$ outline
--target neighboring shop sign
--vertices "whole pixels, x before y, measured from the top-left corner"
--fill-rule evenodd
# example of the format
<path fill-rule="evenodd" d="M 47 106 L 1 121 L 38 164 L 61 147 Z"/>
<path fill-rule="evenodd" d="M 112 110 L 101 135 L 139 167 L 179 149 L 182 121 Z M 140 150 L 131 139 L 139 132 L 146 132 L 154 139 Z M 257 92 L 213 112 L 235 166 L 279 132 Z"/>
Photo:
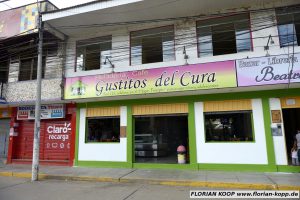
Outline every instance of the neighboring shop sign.
<path fill-rule="evenodd" d="M 67 78 L 65 85 L 65 99 L 72 99 L 98 97 L 141 94 L 158 93 L 181 91 L 193 90 L 210 89 L 232 87 L 236 87 L 236 82 L 235 61 L 225 61 L 223 62 L 219 62 L 170 67 L 134 71 L 97 75 L 81 77 Z"/>
<path fill-rule="evenodd" d="M 51 105 L 42 105 L 41 108 L 41 119 L 49 119 L 60 118 L 64 118 L 65 114 L 65 108 L 63 104 L 55 104 Z M 18 120 L 22 120 L 35 119 L 35 106 L 20 106 L 19 108 L 18 106 L 17 118 Z"/>
<path fill-rule="evenodd" d="M 238 86 L 251 86 L 260 85 L 279 84 L 283 84 L 300 82 L 300 54 L 294 54 L 294 57 L 291 53 L 290 55 L 281 55 L 255 58 L 236 60 L 237 78 L 238 82 Z"/>
<path fill-rule="evenodd" d="M 71 127 L 71 123 L 67 122 L 63 123 L 59 123 L 53 124 L 52 123 L 46 124 L 46 131 L 47 135 L 46 142 L 46 148 L 49 149 L 66 149 L 64 148 L 70 149 L 70 141 Z"/>

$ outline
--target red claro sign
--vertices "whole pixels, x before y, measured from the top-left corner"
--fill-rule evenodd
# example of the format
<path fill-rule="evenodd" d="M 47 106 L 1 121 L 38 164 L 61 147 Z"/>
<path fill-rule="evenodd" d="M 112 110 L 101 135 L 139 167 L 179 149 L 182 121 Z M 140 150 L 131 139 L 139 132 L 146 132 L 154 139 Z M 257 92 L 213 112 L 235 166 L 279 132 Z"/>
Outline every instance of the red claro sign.
<path fill-rule="evenodd" d="M 61 149 L 70 148 L 70 141 L 71 127 L 71 123 L 65 122 L 66 123 L 54 124 L 48 124 L 46 128 L 47 133 L 48 135 L 46 136 L 48 141 L 46 145 L 48 149 Z"/>

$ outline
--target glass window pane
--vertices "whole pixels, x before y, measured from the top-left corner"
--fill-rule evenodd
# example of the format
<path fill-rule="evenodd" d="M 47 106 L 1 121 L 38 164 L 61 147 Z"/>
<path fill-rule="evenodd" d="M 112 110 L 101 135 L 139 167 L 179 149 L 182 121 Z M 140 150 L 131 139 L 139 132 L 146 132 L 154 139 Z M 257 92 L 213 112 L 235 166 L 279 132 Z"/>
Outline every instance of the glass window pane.
<path fill-rule="evenodd" d="M 32 74 L 31 80 L 33 80 L 37 79 L 37 58 L 36 58 L 34 59 L 33 59 Z"/>
<path fill-rule="evenodd" d="M 173 26 L 167 26 L 163 27 L 137 31 L 131 33 L 131 65 L 143 64 L 174 60 L 175 59 L 174 42 L 174 30 Z"/>
<path fill-rule="evenodd" d="M 245 31 L 236 31 L 236 38 L 237 52 L 241 52 L 250 51 L 251 49 L 251 36 L 249 31 L 247 30 Z"/>
<path fill-rule="evenodd" d="M 295 30 L 294 24 L 286 24 L 284 25 L 279 25 L 278 28 L 279 33 L 280 45 L 282 47 L 292 45 L 297 45 L 296 31 Z"/>
<path fill-rule="evenodd" d="M 84 60 L 85 66 L 85 70 L 89 70 L 98 69 L 100 68 L 100 45 L 98 44 L 94 44 L 96 45 L 90 45 L 86 47 L 86 50 Z"/>
<path fill-rule="evenodd" d="M 283 47 L 293 45 L 299 45 L 300 41 L 300 13 L 299 15 L 300 9 L 297 7 L 288 7 L 290 8 L 286 8 L 276 9 L 276 15 L 277 19 L 279 36 L 280 42 L 280 46 Z"/>
<path fill-rule="evenodd" d="M 212 36 L 210 35 L 206 35 L 208 36 L 202 36 L 198 37 L 199 51 L 199 57 L 202 57 L 209 56 L 213 55 Z"/>
<path fill-rule="evenodd" d="M 76 66 L 76 71 L 80 71 L 84 70 L 84 48 L 80 47 L 82 48 L 77 48 L 77 53 L 76 51 L 77 55 Z"/>
<path fill-rule="evenodd" d="M 162 35 L 162 39 L 163 45 L 162 43 L 163 53 L 163 60 L 164 62 L 169 61 L 175 60 L 175 54 L 174 33 L 172 29 L 171 31 L 167 31 L 163 34 Z"/>
<path fill-rule="evenodd" d="M 120 118 L 118 117 L 109 117 L 105 118 L 88 118 L 87 120 L 86 141 L 87 142 L 120 142 Z"/>
<path fill-rule="evenodd" d="M 0 62 L 0 82 L 4 83 L 7 82 L 8 78 L 8 63 L 7 61 L 4 61 Z M 7 59 L 6 57 L 5 59 Z"/>
<path fill-rule="evenodd" d="M 294 13 L 294 18 L 295 24 L 294 22 L 296 34 L 297 40 L 297 44 L 300 45 L 300 10 L 298 10 L 298 11 L 295 15 Z"/>
<path fill-rule="evenodd" d="M 84 69 L 84 61 L 83 63 L 84 55 L 84 48 L 80 47 L 82 48 L 77 48 L 77 52 L 75 53 L 77 53 L 76 60 L 76 71 L 83 71 Z"/>
<path fill-rule="evenodd" d="M 234 29 L 234 24 L 232 23 L 228 23 L 230 24 L 226 24 L 213 26 L 212 31 L 213 51 L 213 55 L 221 55 L 228 54 L 237 53 L 236 42 L 235 32 Z"/>
<path fill-rule="evenodd" d="M 164 41 L 163 44 L 163 60 L 164 62 L 174 60 L 174 45 L 173 41 Z"/>
<path fill-rule="evenodd" d="M 134 116 L 134 144 L 135 162 L 146 163 L 144 162 L 151 163 L 153 162 L 158 163 L 167 163 L 172 164 L 178 163 L 177 152 L 177 148 L 183 145 L 186 150 L 187 155 L 188 153 L 188 117 L 185 115 L 180 115 L 162 115 Z M 185 164 L 189 162 L 187 157 Z"/>
<path fill-rule="evenodd" d="M 252 124 L 252 111 L 243 111 L 241 112 L 223 112 L 209 113 L 205 113 L 205 131 L 206 141 L 225 141 L 229 142 L 234 141 L 254 141 L 253 135 Z"/>
<path fill-rule="evenodd" d="M 139 46 L 131 46 L 131 65 L 138 65 L 142 64 L 142 47 L 141 45 Z"/>
<path fill-rule="evenodd" d="M 101 68 L 110 68 L 112 67 L 109 61 L 111 61 L 112 63 L 111 56 L 111 52 L 112 51 L 108 50 L 103 51 L 105 50 L 101 51 Z"/>
<path fill-rule="evenodd" d="M 209 56 L 213 55 L 212 36 L 211 33 L 211 29 L 210 27 L 206 27 L 204 28 L 200 28 L 197 30 L 198 34 L 198 45 L 199 55 L 197 56 L 202 57 Z"/>
<path fill-rule="evenodd" d="M 163 57 L 162 40 L 159 34 L 155 36 L 151 37 L 146 37 L 142 39 L 142 62 L 143 64 L 150 63 L 161 62 L 163 61 Z"/>
<path fill-rule="evenodd" d="M 244 14 L 236 15 L 216 18 L 204 20 L 197 23 L 198 42 L 198 53 L 199 57 L 203 56 L 228 54 L 251 50 L 251 38 L 249 25 L 250 23 L 249 16 L 248 12 Z"/>
<path fill-rule="evenodd" d="M 76 70 L 78 71 L 87 70 L 91 70 L 100 69 L 101 65 L 102 57 L 103 53 L 101 52 L 107 52 L 103 54 L 105 54 L 109 51 L 112 49 L 112 40 L 111 36 L 102 36 L 104 37 L 93 38 L 85 40 L 79 41 L 77 42 L 76 57 Z"/>
<path fill-rule="evenodd" d="M 175 60 L 174 44 L 174 41 L 170 40 L 172 41 L 165 40 L 167 41 L 163 41 L 163 60 L 164 62 L 169 61 Z"/>
<path fill-rule="evenodd" d="M 277 23 L 282 25 L 283 24 L 287 24 L 293 22 L 293 15 L 291 14 L 283 13 L 285 14 L 281 13 L 277 13 Z"/>
<path fill-rule="evenodd" d="M 33 63 L 32 74 L 31 80 L 33 80 L 37 79 L 37 63 L 38 59 L 37 57 L 33 59 Z M 46 57 L 43 57 L 42 60 L 42 78 L 44 78 L 45 73 Z"/>
<path fill-rule="evenodd" d="M 32 71 L 31 73 L 32 63 L 32 59 L 24 59 L 20 61 L 19 79 L 19 81 L 31 80 L 31 75 Z"/>

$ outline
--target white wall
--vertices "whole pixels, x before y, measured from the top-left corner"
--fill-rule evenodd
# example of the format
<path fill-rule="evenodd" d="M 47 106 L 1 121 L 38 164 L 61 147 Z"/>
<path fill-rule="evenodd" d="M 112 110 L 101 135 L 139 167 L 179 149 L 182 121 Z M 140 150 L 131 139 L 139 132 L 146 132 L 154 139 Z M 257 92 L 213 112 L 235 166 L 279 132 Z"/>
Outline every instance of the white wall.
<path fill-rule="evenodd" d="M 270 98 L 269 100 L 270 106 L 270 110 L 279 110 L 281 111 L 281 115 L 282 123 L 279 123 L 280 126 L 281 124 L 282 130 L 282 136 L 273 136 L 274 147 L 276 163 L 278 165 L 288 165 L 287 158 L 287 154 L 285 138 L 285 134 L 283 122 L 282 112 L 280 99 L 278 98 Z M 276 125 L 278 124 L 273 124 Z"/>
<path fill-rule="evenodd" d="M 235 164 L 268 164 L 267 158 L 266 143 L 262 104 L 261 99 L 252 99 L 253 116 L 255 137 L 255 142 L 227 143 L 206 143 L 205 140 L 204 130 L 205 130 L 203 110 L 203 102 L 195 102 L 195 113 L 196 135 L 197 163 Z"/>
<path fill-rule="evenodd" d="M 79 137 L 78 156 L 78 160 L 81 161 L 113 161 L 126 162 L 127 160 L 126 156 L 127 154 L 127 138 L 122 138 L 120 139 L 120 143 L 85 143 L 85 138 L 86 116 L 86 109 L 81 107 L 80 112 L 80 118 Z M 124 114 L 124 109 L 125 108 L 121 107 L 121 116 L 120 123 L 124 126 Z"/>
<path fill-rule="evenodd" d="M 112 35 L 112 61 L 115 66 L 115 72 L 120 72 L 138 70 L 173 66 L 184 65 L 185 61 L 183 57 L 183 46 L 186 46 L 187 55 L 189 56 L 188 63 L 190 64 L 212 62 L 228 60 L 233 60 L 245 58 L 258 57 L 266 56 L 266 52 L 264 48 L 268 41 L 269 35 L 273 35 L 274 44 L 269 44 L 270 49 L 268 53 L 271 55 L 286 54 L 292 50 L 287 47 L 285 48 L 280 48 L 279 43 L 277 26 L 276 25 L 276 19 L 275 10 L 269 10 L 267 11 L 254 11 L 250 13 L 252 35 L 253 51 L 231 54 L 198 58 L 197 53 L 196 22 L 196 20 L 181 20 L 132 25 L 125 27 L 117 28 L 111 31 L 91 32 L 82 33 L 82 36 L 74 38 L 70 38 L 67 45 L 67 56 L 66 77 L 84 76 L 98 74 L 111 73 L 112 69 L 104 69 L 76 72 L 74 72 L 76 41 L 79 40 L 103 36 Z M 145 64 L 130 66 L 129 60 L 130 54 L 130 32 L 149 28 L 153 28 L 167 25 L 174 25 L 175 37 L 175 60 L 173 61 Z M 300 52 L 300 46 L 296 46 L 294 49 L 295 52 Z M 186 35 L 186 38 L 181 36 Z"/>
<path fill-rule="evenodd" d="M 127 107 L 125 106 L 121 106 L 120 109 L 120 126 L 127 126 Z"/>

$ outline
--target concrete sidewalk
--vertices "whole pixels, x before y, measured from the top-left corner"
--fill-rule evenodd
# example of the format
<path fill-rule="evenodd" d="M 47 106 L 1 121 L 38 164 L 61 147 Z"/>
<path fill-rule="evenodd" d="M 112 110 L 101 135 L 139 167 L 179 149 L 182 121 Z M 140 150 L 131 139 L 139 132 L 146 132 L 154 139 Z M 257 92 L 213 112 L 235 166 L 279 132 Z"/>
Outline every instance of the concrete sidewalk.
<path fill-rule="evenodd" d="M 92 168 L 72 167 L 50 166 L 40 166 L 40 179 L 76 180 L 85 181 L 117 182 L 139 182 L 144 183 L 165 185 L 182 186 L 209 187 L 218 188 L 227 188 L 252 189 L 273 190 L 277 189 L 282 190 L 300 190 L 300 173 L 272 173 L 238 172 L 210 171 L 197 171 L 164 169 L 137 169 L 115 168 Z M 0 166 L 0 176 L 12 176 L 26 178 L 31 178 L 31 165 L 21 165 L 4 165 Z"/>

